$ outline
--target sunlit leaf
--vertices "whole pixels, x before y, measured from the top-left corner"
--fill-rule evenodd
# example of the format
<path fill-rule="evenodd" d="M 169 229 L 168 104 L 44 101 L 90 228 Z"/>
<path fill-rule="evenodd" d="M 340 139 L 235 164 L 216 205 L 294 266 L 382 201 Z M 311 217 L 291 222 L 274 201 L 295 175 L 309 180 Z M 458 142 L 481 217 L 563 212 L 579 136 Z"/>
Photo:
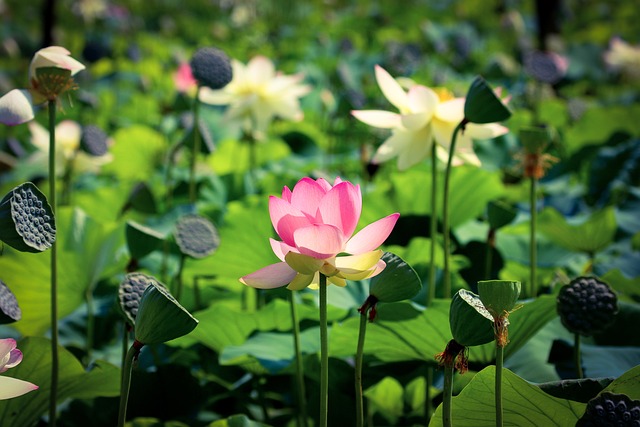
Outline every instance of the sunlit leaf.
<path fill-rule="evenodd" d="M 22 362 L 16 367 L 8 371 L 2 375 L 21 379 L 38 385 L 39 389 L 17 398 L 0 401 L 0 419 L 3 427 L 22 427 L 35 425 L 36 421 L 48 410 L 51 375 L 51 343 L 48 339 L 36 337 L 30 337 L 18 342 L 18 347 L 23 353 L 24 357 Z M 70 352 L 59 346 L 59 381 L 57 391 L 58 401 L 61 402 L 68 398 L 76 398 L 89 399 L 101 396 L 118 396 L 120 392 L 120 369 L 100 360 L 87 371 Z"/>
<path fill-rule="evenodd" d="M 507 369 L 503 369 L 502 389 L 504 418 L 504 425 L 524 427 L 553 426 L 563 427 L 573 425 L 585 410 L 586 404 L 552 397 L 534 385 L 530 384 Z M 480 425 L 495 425 L 495 366 L 489 366 L 478 373 L 458 396 L 454 397 L 452 403 L 452 425 L 463 427 L 476 427 Z M 429 424 L 434 427 L 442 425 L 442 404 L 437 409 Z"/>
<path fill-rule="evenodd" d="M 603 249 L 612 243 L 617 226 L 614 210 L 610 207 L 596 212 L 583 222 L 579 224 L 568 223 L 564 216 L 554 209 L 549 208 L 542 211 L 539 216 L 539 230 L 551 240 L 564 248 L 578 252 L 584 252 L 590 254 L 595 253 Z"/>
<path fill-rule="evenodd" d="M 396 378 L 388 377 L 384 377 L 381 381 L 365 390 L 363 394 L 367 399 L 368 403 L 373 407 L 369 410 L 380 413 L 390 424 L 395 424 L 397 420 L 403 414 L 403 410 L 404 398 L 403 400 L 404 391 L 402 386 Z"/>

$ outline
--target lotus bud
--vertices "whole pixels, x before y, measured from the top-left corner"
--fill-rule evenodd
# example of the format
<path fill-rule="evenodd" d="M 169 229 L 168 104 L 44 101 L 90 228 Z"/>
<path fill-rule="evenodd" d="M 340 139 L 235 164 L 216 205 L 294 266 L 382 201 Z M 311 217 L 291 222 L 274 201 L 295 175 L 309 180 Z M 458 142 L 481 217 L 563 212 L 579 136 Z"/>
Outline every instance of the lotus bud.
<path fill-rule="evenodd" d="M 520 294 L 521 289 L 521 285 L 519 281 L 499 280 L 478 281 L 478 290 L 479 296 L 482 302 L 491 315 L 495 318 L 500 317 L 504 317 L 515 308 L 516 303 Z"/>
<path fill-rule="evenodd" d="M 198 322 L 185 308 L 181 306 L 175 298 L 164 288 L 156 286 L 148 286 L 141 299 L 135 323 L 135 340 L 145 345 L 152 344 L 158 344 L 181 337 L 189 333 L 197 326 Z"/>
<path fill-rule="evenodd" d="M 478 75 L 472 83 L 467 94 L 464 107 L 464 117 L 467 122 L 478 124 L 482 124 L 498 122 L 508 119 L 511 115 L 511 111 L 489 86 L 483 78 Z"/>

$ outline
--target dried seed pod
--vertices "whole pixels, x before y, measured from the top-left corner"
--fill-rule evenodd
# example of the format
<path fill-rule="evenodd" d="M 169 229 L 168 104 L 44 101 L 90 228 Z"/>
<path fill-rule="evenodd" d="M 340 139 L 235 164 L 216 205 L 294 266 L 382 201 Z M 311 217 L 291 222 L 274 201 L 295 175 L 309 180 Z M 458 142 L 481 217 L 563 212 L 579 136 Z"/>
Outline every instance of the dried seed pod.
<path fill-rule="evenodd" d="M 203 258 L 213 253 L 218 248 L 220 241 L 216 228 L 209 220 L 201 216 L 194 214 L 189 214 L 183 216 L 178 220 L 174 234 L 177 244 L 183 254 L 196 258 Z"/>
<path fill-rule="evenodd" d="M 126 275 L 119 287 L 118 296 L 121 310 L 132 327 L 135 323 L 138 312 L 140 301 L 147 287 L 151 286 L 165 288 L 165 286 L 153 277 L 142 273 L 131 273 Z"/>
<path fill-rule="evenodd" d="M 197 50 L 194 54 L 190 62 L 193 77 L 197 80 L 200 85 L 208 87 L 212 89 L 220 89 L 227 85 L 232 79 L 233 73 L 229 58 L 222 50 L 212 47 L 205 47 Z"/>
<path fill-rule="evenodd" d="M 619 426 L 640 427 L 640 400 L 632 400 L 626 395 L 607 392 L 603 392 L 588 402 L 584 415 L 578 421 L 576 426 L 581 427 L 610 426 Z"/>
<path fill-rule="evenodd" d="M 21 319 L 21 311 L 15 296 L 2 280 L 0 280 L 0 324 L 5 324 L 12 323 Z"/>
<path fill-rule="evenodd" d="M 108 138 L 105 132 L 97 126 L 92 125 L 83 126 L 80 144 L 81 149 L 92 156 L 102 156 L 106 154 L 108 150 L 108 146 L 107 142 Z"/>
<path fill-rule="evenodd" d="M 618 311 L 617 296 L 606 283 L 595 277 L 582 276 L 575 279 L 561 289 L 557 298 L 557 311 L 563 324 L 569 331 L 585 336 L 590 336 L 603 330 L 612 323 Z"/>

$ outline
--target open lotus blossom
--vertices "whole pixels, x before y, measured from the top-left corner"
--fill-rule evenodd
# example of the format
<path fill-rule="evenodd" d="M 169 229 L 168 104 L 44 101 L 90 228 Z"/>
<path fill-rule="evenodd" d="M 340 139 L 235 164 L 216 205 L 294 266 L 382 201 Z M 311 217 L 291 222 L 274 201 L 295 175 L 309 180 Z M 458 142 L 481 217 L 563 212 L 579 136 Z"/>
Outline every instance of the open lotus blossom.
<path fill-rule="evenodd" d="M 82 128 L 77 122 L 70 120 L 63 120 L 55 127 L 56 143 L 56 155 L 55 157 L 57 174 L 62 176 L 69 166 L 76 173 L 90 172 L 95 173 L 99 172 L 102 165 L 109 163 L 112 159 L 112 155 L 108 153 L 98 156 L 91 155 L 80 150 L 80 145 L 82 132 Z M 38 123 L 34 121 L 29 123 L 29 129 L 31 133 L 31 142 L 38 150 L 31 154 L 27 161 L 32 164 L 42 164 L 42 170 L 47 170 L 49 150 L 49 131 Z"/>
<path fill-rule="evenodd" d="M 374 222 L 353 235 L 360 217 L 362 206 L 362 199 L 360 187 L 337 177 L 332 185 L 324 179 L 303 178 L 291 190 L 285 186 L 280 197 L 271 196 L 269 200 L 269 211 L 273 226 L 282 241 L 270 240 L 272 249 L 281 262 L 267 266 L 240 279 L 243 284 L 256 288 L 269 289 L 287 285 L 289 290 L 301 290 L 308 286 L 317 288 L 319 281 L 319 273 L 326 275 L 329 282 L 341 286 L 346 286 L 346 280 L 361 280 L 379 274 L 387 266 L 381 259 L 383 251 L 378 248 L 390 234 L 399 216 L 397 212 Z"/>
<path fill-rule="evenodd" d="M 236 60 L 232 60 L 233 80 L 222 89 L 214 90 L 204 87 L 200 90 L 200 100 L 205 103 L 216 105 L 229 105 L 227 112 L 227 118 L 231 120 L 240 121 L 245 131 L 257 138 L 262 138 L 275 117 L 295 121 L 303 119 L 303 114 L 300 106 L 299 99 L 311 90 L 310 86 L 300 83 L 304 78 L 303 74 L 285 75 L 276 71 L 273 62 L 264 56 L 256 56 L 245 65 Z"/>
<path fill-rule="evenodd" d="M 68 50 L 59 46 L 49 46 L 36 52 L 30 64 L 29 71 L 29 80 L 31 87 L 27 89 L 15 89 L 0 97 L 0 123 L 13 126 L 30 121 L 34 118 L 34 106 L 42 103 L 72 86 L 72 78 L 62 84 L 58 81 L 53 84 L 49 82 L 39 82 L 36 69 L 47 67 L 51 67 L 70 70 L 72 76 L 86 68 L 83 64 L 71 57 Z M 56 87 L 61 92 L 53 94 L 51 87 Z"/>
<path fill-rule="evenodd" d="M 0 376 L 0 400 L 8 399 L 17 397 L 39 388 L 38 386 L 28 382 L 14 378 L 4 376 Z M 21 351 L 17 348 L 17 344 L 15 340 L 10 338 L 0 339 L 0 373 L 4 372 L 16 366 L 22 361 L 23 355 Z"/>
<path fill-rule="evenodd" d="M 609 69 L 620 72 L 622 75 L 631 80 L 640 80 L 640 45 L 632 45 L 618 37 L 615 37 L 610 40 L 609 48 L 604 54 L 604 60 Z"/>
<path fill-rule="evenodd" d="M 381 163 L 396 157 L 399 170 L 405 170 L 423 160 L 430 155 L 432 143 L 437 143 L 437 156 L 446 162 L 454 128 L 464 119 L 464 110 L 465 98 L 450 98 L 440 95 L 432 89 L 421 85 L 414 85 L 407 91 L 382 67 L 376 65 L 375 72 L 378 85 L 389 102 L 398 109 L 400 113 L 378 110 L 360 110 L 352 111 L 353 116 L 364 123 L 377 128 L 391 129 L 391 135 L 377 150 L 373 158 L 373 163 Z M 464 133 L 458 136 L 455 164 L 465 162 L 479 166 L 480 162 L 473 149 L 473 140 L 494 138 L 508 132 L 507 128 L 496 123 L 480 124 L 468 123 Z"/>

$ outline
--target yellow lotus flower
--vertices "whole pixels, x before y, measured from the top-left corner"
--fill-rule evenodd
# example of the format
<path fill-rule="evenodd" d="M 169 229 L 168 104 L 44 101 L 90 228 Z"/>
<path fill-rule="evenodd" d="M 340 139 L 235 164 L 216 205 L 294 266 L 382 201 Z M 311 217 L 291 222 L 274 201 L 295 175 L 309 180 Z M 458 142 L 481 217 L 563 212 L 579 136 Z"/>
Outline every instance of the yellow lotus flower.
<path fill-rule="evenodd" d="M 240 121 L 245 131 L 259 139 L 263 137 L 272 121 L 277 117 L 287 120 L 300 120 L 304 117 L 299 102 L 299 98 L 305 95 L 311 90 L 310 86 L 301 83 L 303 74 L 287 75 L 276 72 L 273 62 L 264 56 L 258 56 L 251 59 L 246 66 L 237 60 L 232 60 L 233 80 L 222 89 L 214 90 L 204 87 L 200 90 L 200 100 L 205 103 L 216 105 L 229 105 L 226 115 L 229 120 Z"/>
<path fill-rule="evenodd" d="M 362 110 L 352 111 L 352 115 L 364 123 L 377 128 L 391 129 L 391 135 L 378 149 L 372 159 L 373 163 L 381 163 L 396 157 L 398 158 L 398 169 L 405 170 L 425 159 L 430 154 L 432 143 L 437 143 L 437 155 L 446 162 L 454 128 L 464 119 L 464 110 L 465 98 L 453 98 L 441 97 L 433 89 L 420 85 L 412 85 L 407 92 L 402 87 L 399 82 L 380 66 L 376 66 L 375 71 L 378 85 L 389 102 L 398 109 L 399 113 L 377 110 Z M 483 124 L 468 123 L 464 133 L 458 136 L 455 164 L 465 162 L 479 166 L 480 162 L 473 150 L 473 140 L 493 138 L 508 132 L 507 128 L 495 123 Z"/>

